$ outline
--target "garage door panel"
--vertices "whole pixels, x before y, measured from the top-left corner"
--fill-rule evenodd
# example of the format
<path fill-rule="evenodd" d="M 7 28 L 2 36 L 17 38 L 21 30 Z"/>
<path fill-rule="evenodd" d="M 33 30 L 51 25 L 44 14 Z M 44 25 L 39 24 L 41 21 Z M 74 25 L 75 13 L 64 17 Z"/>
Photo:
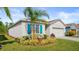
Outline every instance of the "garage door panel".
<path fill-rule="evenodd" d="M 60 37 L 64 36 L 64 30 L 62 29 L 56 29 L 51 31 L 53 32 L 51 33 L 54 33 L 56 37 L 59 37 L 62 36 Z"/>

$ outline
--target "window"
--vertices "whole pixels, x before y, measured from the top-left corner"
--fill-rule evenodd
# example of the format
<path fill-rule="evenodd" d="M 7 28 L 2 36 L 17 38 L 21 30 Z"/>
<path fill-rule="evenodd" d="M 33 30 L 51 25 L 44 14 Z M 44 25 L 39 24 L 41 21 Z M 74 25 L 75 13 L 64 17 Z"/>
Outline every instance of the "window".
<path fill-rule="evenodd" d="M 39 33 L 39 24 L 36 24 L 36 33 Z"/>
<path fill-rule="evenodd" d="M 65 28 L 61 28 L 53 27 L 53 29 L 63 29 Z"/>

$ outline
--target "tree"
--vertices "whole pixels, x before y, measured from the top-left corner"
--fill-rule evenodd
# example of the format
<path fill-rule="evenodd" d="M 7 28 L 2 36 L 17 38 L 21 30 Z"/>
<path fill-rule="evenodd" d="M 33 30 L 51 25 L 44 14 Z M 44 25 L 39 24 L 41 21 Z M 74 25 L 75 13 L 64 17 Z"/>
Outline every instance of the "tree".
<path fill-rule="evenodd" d="M 32 34 L 32 40 L 34 37 L 33 38 L 34 31 L 34 27 L 33 29 L 34 23 L 34 22 L 39 20 L 40 21 L 41 21 L 40 17 L 45 16 L 49 18 L 49 16 L 45 10 L 43 10 L 33 9 L 32 7 L 28 7 L 24 9 L 24 13 L 25 17 L 29 18 L 31 22 Z"/>
<path fill-rule="evenodd" d="M 8 30 L 5 25 L 4 25 L 2 21 L 0 21 L 0 34 L 7 34 L 7 30 Z M 5 10 L 6 17 L 7 15 L 12 22 L 13 23 L 12 17 L 11 16 L 10 11 L 8 7 L 3 7 L 4 12 Z M 1 8 L 0 7 L 0 9 L 1 9 Z M 1 18 L 0 17 L 0 19 L 1 19 Z"/>
<path fill-rule="evenodd" d="M 0 21 L 0 34 L 7 34 L 7 30 L 5 25 L 4 25 L 2 21 Z"/>

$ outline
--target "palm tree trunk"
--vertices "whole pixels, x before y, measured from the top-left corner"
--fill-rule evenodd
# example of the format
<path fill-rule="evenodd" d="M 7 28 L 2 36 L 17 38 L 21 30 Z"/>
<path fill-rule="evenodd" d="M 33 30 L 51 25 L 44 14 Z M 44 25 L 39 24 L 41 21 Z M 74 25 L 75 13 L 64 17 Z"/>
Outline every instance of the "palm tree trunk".
<path fill-rule="evenodd" d="M 36 39 L 35 31 L 34 28 L 34 24 L 32 24 L 32 31 L 31 29 L 32 33 L 32 40 Z"/>
<path fill-rule="evenodd" d="M 32 39 L 33 41 L 33 22 L 31 25 L 31 29 Z"/>

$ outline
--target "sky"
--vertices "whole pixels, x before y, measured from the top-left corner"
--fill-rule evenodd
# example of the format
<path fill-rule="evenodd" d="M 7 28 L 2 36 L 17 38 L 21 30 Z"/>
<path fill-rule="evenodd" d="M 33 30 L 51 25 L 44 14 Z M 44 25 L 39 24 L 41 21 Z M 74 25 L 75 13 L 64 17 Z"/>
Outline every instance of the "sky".
<path fill-rule="evenodd" d="M 45 17 L 42 18 L 48 21 L 56 19 L 61 19 L 64 23 L 68 24 L 66 23 L 79 23 L 79 7 L 34 7 L 34 9 L 37 8 L 35 9 L 45 10 L 46 10 L 46 11 L 49 15 L 50 19 L 49 19 Z M 26 18 L 23 13 L 24 7 L 10 7 L 9 10 L 10 8 L 11 15 L 14 22 L 18 22 L 16 21 L 21 20 L 25 18 Z M 7 22 L 12 22 L 10 20 L 6 15 L 3 9 L 0 9 L 0 17 L 1 19 L 0 20 L 4 22 L 4 23 Z"/>

